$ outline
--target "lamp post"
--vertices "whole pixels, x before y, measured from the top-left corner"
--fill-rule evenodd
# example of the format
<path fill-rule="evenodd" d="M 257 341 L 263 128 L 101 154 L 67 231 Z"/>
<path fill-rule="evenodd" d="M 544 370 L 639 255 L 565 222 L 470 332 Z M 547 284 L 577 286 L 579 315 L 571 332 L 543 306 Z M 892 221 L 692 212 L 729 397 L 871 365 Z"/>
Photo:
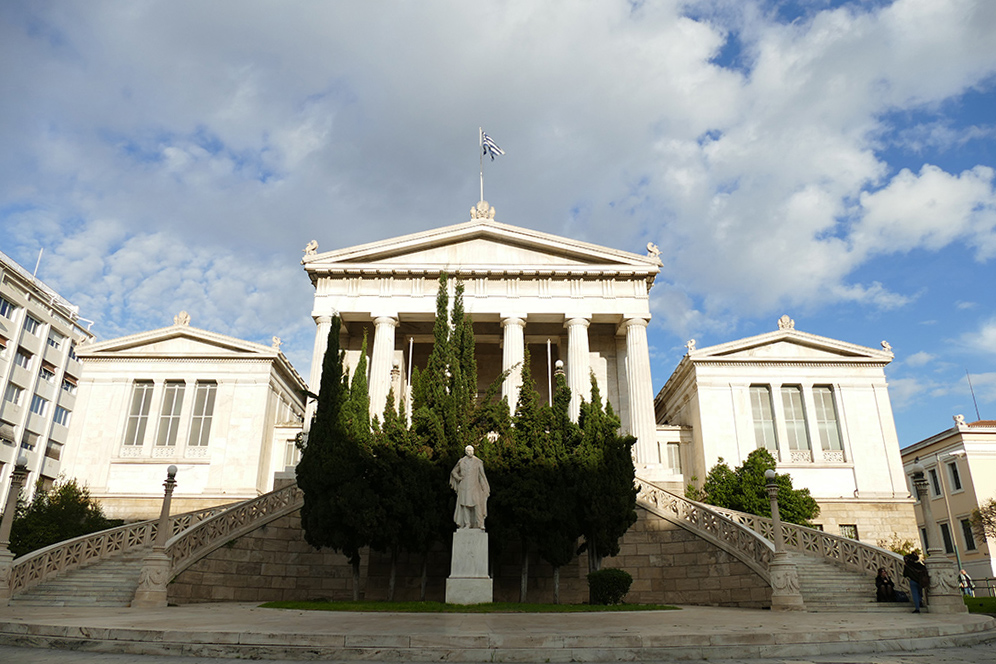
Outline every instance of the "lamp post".
<path fill-rule="evenodd" d="M 798 572 L 795 564 L 784 549 L 784 542 L 778 503 L 778 486 L 776 482 L 776 472 L 769 468 L 765 473 L 766 487 L 770 500 L 773 525 L 773 532 L 772 536 L 775 550 L 774 556 L 769 564 L 769 571 L 772 590 L 771 609 L 779 611 L 797 611 L 806 610 L 800 590 Z"/>
<path fill-rule="evenodd" d="M 930 613 L 963 613 L 967 611 L 958 582 L 958 568 L 953 560 L 947 556 L 940 544 L 941 539 L 937 525 L 933 518 L 924 466 L 919 463 L 919 459 L 915 458 L 912 468 L 912 479 L 921 508 L 927 537 L 927 558 L 925 562 L 929 576 L 928 596 Z"/>
<path fill-rule="evenodd" d="M 144 559 L 139 584 L 131 606 L 137 608 L 161 608 L 167 606 L 167 590 L 171 561 L 165 553 L 165 547 L 169 537 L 169 517 L 171 498 L 176 482 L 177 467 L 171 464 L 167 470 L 167 477 L 163 485 L 165 492 L 152 553 Z"/>
<path fill-rule="evenodd" d="M 0 526 L 0 606 L 7 606 L 11 595 L 11 574 L 14 556 L 9 549 L 9 538 L 18 498 L 25 479 L 28 475 L 27 456 L 21 451 L 11 475 L 11 481 Z"/>

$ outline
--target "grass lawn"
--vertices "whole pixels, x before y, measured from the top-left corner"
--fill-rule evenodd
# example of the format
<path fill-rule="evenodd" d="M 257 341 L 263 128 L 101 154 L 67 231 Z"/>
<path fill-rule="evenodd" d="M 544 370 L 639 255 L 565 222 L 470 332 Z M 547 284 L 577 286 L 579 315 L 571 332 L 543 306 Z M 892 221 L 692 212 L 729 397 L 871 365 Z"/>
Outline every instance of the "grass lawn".
<path fill-rule="evenodd" d="M 965 603 L 970 613 L 989 613 L 996 614 L 996 597 L 964 597 Z"/>
<path fill-rule="evenodd" d="M 563 604 L 493 603 L 470 605 L 456 605 L 436 602 L 336 601 L 315 601 L 289 602 L 270 602 L 262 604 L 261 608 L 325 611 L 378 612 L 430 613 L 567 613 L 584 612 L 677 610 L 677 607 L 665 605 L 625 604 L 611 605 Z"/>

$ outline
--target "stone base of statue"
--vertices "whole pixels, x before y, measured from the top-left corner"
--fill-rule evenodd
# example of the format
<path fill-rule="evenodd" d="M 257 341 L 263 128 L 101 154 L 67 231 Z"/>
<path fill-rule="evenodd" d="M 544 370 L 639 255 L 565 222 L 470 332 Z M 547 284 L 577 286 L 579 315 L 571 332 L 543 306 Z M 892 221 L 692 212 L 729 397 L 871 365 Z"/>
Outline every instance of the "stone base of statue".
<path fill-rule="evenodd" d="M 769 570 L 772 590 L 771 605 L 771 611 L 805 611 L 805 606 L 800 591 L 798 572 L 795 563 L 790 560 L 786 554 L 784 552 L 774 554 L 773 558 L 769 564 Z"/>
<path fill-rule="evenodd" d="M 493 582 L 488 573 L 488 534 L 485 530 L 469 528 L 460 528 L 453 534 L 451 565 L 451 573 L 446 583 L 445 599 L 447 603 L 465 605 L 469 604 L 488 603 L 493 602 Z"/>
<path fill-rule="evenodd" d="M 0 550 L 0 606 L 7 606 L 11 597 L 10 586 L 13 562 L 13 555 L 5 548 Z"/>

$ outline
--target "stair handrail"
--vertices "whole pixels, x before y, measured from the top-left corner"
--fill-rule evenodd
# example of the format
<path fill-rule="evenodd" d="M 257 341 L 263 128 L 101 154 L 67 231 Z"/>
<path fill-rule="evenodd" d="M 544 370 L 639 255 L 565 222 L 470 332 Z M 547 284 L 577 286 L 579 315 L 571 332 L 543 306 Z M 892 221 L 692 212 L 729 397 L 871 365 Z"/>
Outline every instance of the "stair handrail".
<path fill-rule="evenodd" d="M 902 576 L 904 565 L 903 557 L 887 549 L 816 529 L 782 521 L 782 532 L 784 545 L 788 549 L 820 557 L 841 567 L 876 576 L 879 568 L 885 568 L 890 575 L 896 587 L 909 588 L 908 580 Z M 715 506 L 707 506 L 715 511 L 737 522 L 769 539 L 773 537 L 773 521 L 769 518 Z"/>
<path fill-rule="evenodd" d="M 15 559 L 9 575 L 9 585 L 11 597 L 38 584 L 77 568 L 124 553 L 133 549 L 149 545 L 154 542 L 158 525 L 158 518 L 124 525 L 62 541 L 26 554 Z M 230 508 L 232 503 L 174 515 L 169 518 L 170 532 L 176 534 L 202 521 Z"/>
<path fill-rule="evenodd" d="M 171 562 L 169 578 L 173 579 L 187 568 L 221 546 L 274 520 L 300 509 L 303 505 L 303 493 L 294 483 L 247 501 L 230 506 L 224 511 L 215 514 L 174 535 L 166 544 L 165 551 Z"/>
<path fill-rule="evenodd" d="M 770 583 L 769 564 L 774 554 L 774 546 L 771 540 L 755 530 L 707 505 L 683 497 L 651 481 L 637 476 L 638 486 L 637 501 L 639 505 L 663 518 L 674 521 L 735 556 Z"/>

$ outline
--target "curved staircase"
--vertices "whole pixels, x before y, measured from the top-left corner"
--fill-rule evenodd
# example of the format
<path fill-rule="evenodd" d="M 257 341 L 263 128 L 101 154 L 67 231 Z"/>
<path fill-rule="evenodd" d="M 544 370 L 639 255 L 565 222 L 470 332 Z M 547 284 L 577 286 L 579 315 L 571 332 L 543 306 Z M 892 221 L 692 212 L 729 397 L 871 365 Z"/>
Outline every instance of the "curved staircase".
<path fill-rule="evenodd" d="M 144 558 L 151 551 L 151 547 L 138 547 L 113 558 L 100 561 L 88 566 L 75 569 L 32 587 L 10 599 L 10 606 L 93 607 L 126 607 L 130 605 L 138 585 Z"/>
<path fill-rule="evenodd" d="M 16 560 L 10 575 L 12 605 L 33 606 L 129 606 L 139 584 L 144 558 L 151 552 L 157 523 L 149 521 L 97 533 L 47 547 Z M 907 583 L 901 576 L 902 558 L 890 551 L 809 528 L 782 523 L 783 539 L 791 561 L 796 563 L 802 597 L 807 611 L 880 612 L 909 611 L 909 603 L 876 603 L 874 577 L 879 566 L 887 568 L 898 585 Z M 769 566 L 774 556 L 772 520 L 694 502 L 660 485 L 639 478 L 638 505 L 651 514 L 671 522 L 722 548 L 754 570 L 760 577 L 770 584 Z M 292 485 L 240 503 L 170 517 L 170 537 L 165 552 L 170 559 L 169 579 L 219 547 L 303 506 L 302 492 Z"/>

